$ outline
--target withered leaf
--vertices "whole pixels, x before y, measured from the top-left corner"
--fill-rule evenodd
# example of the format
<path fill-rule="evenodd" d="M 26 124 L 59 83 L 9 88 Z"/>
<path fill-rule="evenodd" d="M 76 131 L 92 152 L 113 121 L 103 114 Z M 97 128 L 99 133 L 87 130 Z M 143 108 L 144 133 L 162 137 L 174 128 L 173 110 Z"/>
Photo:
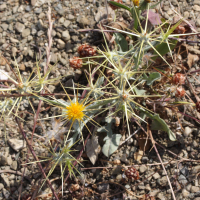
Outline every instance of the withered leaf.
<path fill-rule="evenodd" d="M 88 139 L 88 141 L 86 147 L 86 153 L 93 165 L 94 165 L 98 157 L 99 152 L 100 154 L 101 148 L 98 142 L 98 136 L 93 135 L 91 139 Z"/>

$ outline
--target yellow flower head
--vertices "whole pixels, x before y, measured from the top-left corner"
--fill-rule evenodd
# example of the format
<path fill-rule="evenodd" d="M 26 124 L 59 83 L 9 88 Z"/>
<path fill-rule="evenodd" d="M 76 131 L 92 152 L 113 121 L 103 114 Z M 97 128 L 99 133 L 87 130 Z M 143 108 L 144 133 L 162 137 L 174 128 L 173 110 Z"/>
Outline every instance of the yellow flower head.
<path fill-rule="evenodd" d="M 79 102 L 74 103 L 70 102 L 72 103 L 68 106 L 66 108 L 67 112 L 66 110 L 67 117 L 65 117 L 69 120 L 72 120 L 72 122 L 76 121 L 74 120 L 83 121 L 83 118 L 85 115 L 83 111 L 84 111 L 85 107 L 83 104 L 79 104 Z"/>
<path fill-rule="evenodd" d="M 135 6 L 139 6 L 139 4 L 140 0 L 132 0 Z"/>

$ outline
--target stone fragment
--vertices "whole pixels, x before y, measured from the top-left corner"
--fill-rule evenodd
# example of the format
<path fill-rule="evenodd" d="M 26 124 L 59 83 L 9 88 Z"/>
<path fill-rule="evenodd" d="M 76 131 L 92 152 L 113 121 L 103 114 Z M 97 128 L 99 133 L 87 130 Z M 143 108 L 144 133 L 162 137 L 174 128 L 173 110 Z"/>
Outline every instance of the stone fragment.
<path fill-rule="evenodd" d="M 187 19 L 190 15 L 191 14 L 187 11 L 184 12 L 184 17 Z"/>
<path fill-rule="evenodd" d="M 67 31 L 63 31 L 62 34 L 62 38 L 65 42 L 66 41 L 70 40 L 70 35 L 68 31 L 66 30 Z"/>
<path fill-rule="evenodd" d="M 4 187 L 4 186 L 1 182 L 0 185 L 0 192 Z"/>
<path fill-rule="evenodd" d="M 140 151 L 134 153 L 134 158 L 136 161 L 140 161 L 144 153 L 142 150 L 138 150 Z"/>
<path fill-rule="evenodd" d="M 196 26 L 200 27 L 200 19 L 197 19 L 196 22 Z"/>
<path fill-rule="evenodd" d="M 42 36 L 43 34 L 44 36 L 44 31 L 41 30 L 37 32 L 38 37 Z"/>
<path fill-rule="evenodd" d="M 191 174 L 196 174 L 200 172 L 200 165 L 196 165 L 198 166 L 193 167 L 191 171 Z"/>
<path fill-rule="evenodd" d="M 58 59 L 57 58 L 57 54 L 52 53 L 51 55 L 50 62 L 55 63 L 53 64 L 57 63 Z"/>
<path fill-rule="evenodd" d="M 141 165 L 139 169 L 140 173 L 144 173 L 147 169 L 148 168 L 144 165 L 142 165 L 142 167 Z"/>
<path fill-rule="evenodd" d="M 119 173 L 116 177 L 117 182 L 120 182 L 122 178 L 122 175 L 120 174 Z"/>
<path fill-rule="evenodd" d="M 37 1 L 38 0 L 31 0 L 31 5 L 34 6 L 35 6 L 35 5 Z"/>
<path fill-rule="evenodd" d="M 104 192 L 109 190 L 109 184 L 107 183 L 103 184 L 98 185 L 97 189 L 99 193 L 104 193 Z"/>
<path fill-rule="evenodd" d="M 126 153 L 124 154 L 120 157 L 120 159 L 121 161 L 127 163 L 129 163 L 128 159 L 127 161 L 127 157 Z"/>
<path fill-rule="evenodd" d="M 5 198 L 5 199 L 9 199 L 10 193 L 9 191 L 4 188 L 3 189 L 3 194 Z"/>
<path fill-rule="evenodd" d="M 65 20 L 63 24 L 66 28 L 70 25 L 71 22 L 69 20 Z"/>
<path fill-rule="evenodd" d="M 16 31 L 22 33 L 25 28 L 25 25 L 19 22 L 18 21 L 15 25 L 15 27 Z"/>
<path fill-rule="evenodd" d="M 4 3 L 0 5 L 0 11 L 3 11 L 7 8 L 6 3 Z"/>
<path fill-rule="evenodd" d="M 185 189 L 183 189 L 182 192 L 183 197 L 188 197 L 190 193 L 191 192 L 189 192 Z"/>
<path fill-rule="evenodd" d="M 59 39 L 57 41 L 57 48 L 60 49 L 64 49 L 65 47 L 65 42 L 63 40 Z"/>
<path fill-rule="evenodd" d="M 8 154 L 1 153 L 0 156 L 0 165 L 5 166 L 5 165 L 9 165 L 9 167 L 12 163 L 12 159 L 10 155 L 9 157 Z"/>
<path fill-rule="evenodd" d="M 13 149 L 18 152 L 20 149 L 21 151 L 21 149 L 26 147 L 26 144 L 24 140 L 13 139 L 9 139 L 8 142 Z"/>
<path fill-rule="evenodd" d="M 156 172 L 153 176 L 154 179 L 156 179 L 160 178 L 160 176 L 158 172 Z"/>
<path fill-rule="evenodd" d="M 163 193 L 160 192 L 157 196 L 157 199 L 162 200 L 166 200 L 166 199 Z"/>
<path fill-rule="evenodd" d="M 14 38 L 10 37 L 10 41 L 13 43 L 18 43 L 20 41 Z"/>
<path fill-rule="evenodd" d="M 199 5 L 200 7 L 200 1 L 198 0 L 194 0 L 193 4 L 195 5 Z"/>
<path fill-rule="evenodd" d="M 178 178 L 179 183 L 183 185 L 186 185 L 188 181 L 187 180 L 185 176 L 181 174 Z"/>
<path fill-rule="evenodd" d="M 14 160 L 10 166 L 11 169 L 16 170 L 17 170 L 17 165 L 18 167 L 17 161 Z"/>
<path fill-rule="evenodd" d="M 192 186 L 191 188 L 191 192 L 194 193 L 195 193 L 200 191 L 200 187 L 196 186 Z"/>
<path fill-rule="evenodd" d="M 16 56 L 17 51 L 18 51 L 16 47 L 12 47 L 12 51 L 11 49 L 12 53 L 12 54 L 15 58 Z"/>
<path fill-rule="evenodd" d="M 1 24 L 2 29 L 5 31 L 7 30 L 9 25 L 7 24 Z"/>
<path fill-rule="evenodd" d="M 11 174 L 8 178 L 10 180 L 16 179 L 15 178 L 15 174 Z"/>
<path fill-rule="evenodd" d="M 24 38 L 30 35 L 30 29 L 28 28 L 24 30 L 23 29 L 22 36 Z"/>
<path fill-rule="evenodd" d="M 200 6 L 198 5 L 194 5 L 193 8 L 193 10 L 198 11 L 200 11 Z"/>
<path fill-rule="evenodd" d="M 192 129 L 189 127 L 185 127 L 184 136 L 187 137 L 192 133 Z"/>
<path fill-rule="evenodd" d="M 167 176 L 164 176 L 160 179 L 158 179 L 158 183 L 162 186 L 166 186 L 168 183 Z"/>
<path fill-rule="evenodd" d="M 8 178 L 9 177 L 7 177 L 3 174 L 1 174 L 1 179 L 4 185 L 4 186 L 9 187 L 10 187 L 10 182 Z"/>
<path fill-rule="evenodd" d="M 89 25 L 90 23 L 90 22 L 87 17 L 83 16 L 79 16 L 77 19 L 77 21 L 79 24 L 81 28 L 85 28 L 84 27 Z"/>

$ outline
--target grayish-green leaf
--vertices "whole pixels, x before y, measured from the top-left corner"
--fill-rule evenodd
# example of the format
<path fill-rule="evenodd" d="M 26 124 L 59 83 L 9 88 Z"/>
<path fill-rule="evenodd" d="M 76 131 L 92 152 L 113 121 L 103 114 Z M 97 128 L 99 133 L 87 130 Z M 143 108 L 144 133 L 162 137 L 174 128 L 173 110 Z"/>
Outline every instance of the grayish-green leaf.
<path fill-rule="evenodd" d="M 97 131 L 100 132 L 107 132 L 107 136 L 104 138 L 105 144 L 103 146 L 102 151 L 104 155 L 108 157 L 117 150 L 118 147 L 120 142 L 121 136 L 121 134 L 113 134 L 111 127 L 113 122 L 114 122 L 114 118 L 113 120 L 110 116 L 109 118 L 106 118 L 107 125 L 98 129 Z"/>
<path fill-rule="evenodd" d="M 155 81 L 161 78 L 161 77 L 160 73 L 156 72 L 152 72 L 154 73 L 150 73 L 148 77 L 145 73 L 143 76 L 146 81 L 147 81 L 146 84 L 148 85 L 152 85 L 154 81 Z"/>
<path fill-rule="evenodd" d="M 125 52 L 128 51 L 128 44 L 124 36 L 120 33 L 114 33 L 115 39 L 116 42 L 119 48 L 120 53 L 121 51 Z"/>

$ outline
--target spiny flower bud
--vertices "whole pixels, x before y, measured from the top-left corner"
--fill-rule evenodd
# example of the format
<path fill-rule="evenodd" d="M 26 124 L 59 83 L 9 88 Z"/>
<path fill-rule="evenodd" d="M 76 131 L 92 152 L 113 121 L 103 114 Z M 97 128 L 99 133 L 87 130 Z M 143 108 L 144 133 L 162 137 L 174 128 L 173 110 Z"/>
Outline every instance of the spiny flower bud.
<path fill-rule="evenodd" d="M 75 68 L 73 69 L 78 69 L 82 67 L 82 59 L 81 59 L 78 57 L 74 57 L 70 59 L 69 60 L 70 67 Z"/>
<path fill-rule="evenodd" d="M 180 85 L 185 84 L 185 79 L 186 79 L 185 75 L 180 73 L 176 73 L 173 77 L 172 81 L 173 81 L 174 84 L 182 84 Z"/>
<path fill-rule="evenodd" d="M 109 6 L 114 10 L 118 9 L 119 7 L 113 5 L 108 2 Z M 118 3 L 121 3 L 122 5 L 122 0 L 111 0 Z"/>
<path fill-rule="evenodd" d="M 138 180 L 139 178 L 139 173 L 134 167 L 129 167 L 125 172 L 125 176 L 126 174 L 127 178 L 133 180 L 131 179 Z"/>
<path fill-rule="evenodd" d="M 139 6 L 140 0 L 132 0 L 134 5 L 135 6 Z"/>
<path fill-rule="evenodd" d="M 179 86 L 176 90 L 176 92 L 175 96 L 180 97 L 181 97 L 185 96 L 185 92 L 184 88 L 180 87 Z"/>
<path fill-rule="evenodd" d="M 84 44 L 80 46 L 79 45 L 78 52 L 81 57 L 90 57 L 96 55 L 96 50 L 94 48 L 87 44 Z"/>

